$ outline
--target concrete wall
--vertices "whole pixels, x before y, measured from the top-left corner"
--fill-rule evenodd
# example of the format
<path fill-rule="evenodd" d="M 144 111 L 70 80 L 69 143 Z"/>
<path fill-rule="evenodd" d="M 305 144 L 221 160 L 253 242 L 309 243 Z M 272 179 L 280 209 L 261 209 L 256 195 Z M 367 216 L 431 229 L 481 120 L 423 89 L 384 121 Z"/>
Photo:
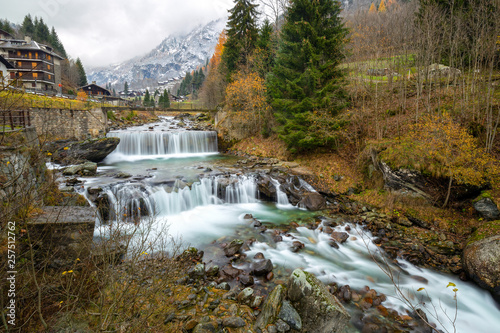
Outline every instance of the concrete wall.
<path fill-rule="evenodd" d="M 37 133 L 41 138 L 58 139 L 67 139 L 84 140 L 90 138 L 104 137 L 107 130 L 107 116 L 106 112 L 100 108 L 96 108 L 89 110 L 46 109 L 38 109 L 35 108 L 31 110 L 32 126 L 35 126 Z"/>

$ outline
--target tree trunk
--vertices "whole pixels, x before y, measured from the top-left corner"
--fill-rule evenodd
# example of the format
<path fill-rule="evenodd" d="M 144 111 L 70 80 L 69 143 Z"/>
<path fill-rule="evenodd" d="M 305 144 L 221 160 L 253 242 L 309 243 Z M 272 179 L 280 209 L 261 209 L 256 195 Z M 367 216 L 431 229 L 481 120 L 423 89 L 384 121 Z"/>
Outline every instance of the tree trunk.
<path fill-rule="evenodd" d="M 445 208 L 447 205 L 450 197 L 451 189 L 452 184 L 453 176 L 450 176 L 448 187 L 447 195 L 444 203 L 442 207 L 443 208 Z"/>

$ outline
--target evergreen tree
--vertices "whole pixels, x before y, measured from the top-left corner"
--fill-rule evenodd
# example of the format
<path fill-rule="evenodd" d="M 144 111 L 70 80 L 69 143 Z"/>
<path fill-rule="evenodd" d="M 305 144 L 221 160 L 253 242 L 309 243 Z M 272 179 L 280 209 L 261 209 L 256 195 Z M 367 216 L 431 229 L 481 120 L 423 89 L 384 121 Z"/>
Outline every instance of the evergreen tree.
<path fill-rule="evenodd" d="M 56 52 L 57 53 L 62 56 L 62 57 L 67 58 L 67 55 L 65 49 L 58 36 L 56 32 L 54 27 L 52 27 L 50 35 L 50 43 L 53 47 Z"/>
<path fill-rule="evenodd" d="M 48 27 L 43 20 L 43 18 L 38 19 L 40 20 L 35 20 L 35 39 L 40 42 L 50 42 L 50 32 Z"/>
<path fill-rule="evenodd" d="M 235 0 L 235 6 L 229 11 L 230 15 L 228 20 L 227 39 L 222 59 L 226 69 L 228 79 L 241 66 L 245 67 L 248 63 L 249 58 L 255 47 L 258 36 L 257 21 L 258 14 L 256 8 L 258 5 L 252 3 L 252 0 Z"/>
<path fill-rule="evenodd" d="M 78 80 L 78 84 L 80 87 L 88 84 L 87 77 L 82 63 L 79 57 L 78 57 L 75 63 L 77 70 L 79 78 Z"/>
<path fill-rule="evenodd" d="M 129 88 L 127 80 L 124 84 L 124 94 L 128 95 L 129 91 Z"/>
<path fill-rule="evenodd" d="M 143 101 L 143 106 L 145 107 L 149 107 L 150 105 L 150 95 L 148 89 L 146 89 L 146 90 Z"/>
<path fill-rule="evenodd" d="M 163 97 L 163 103 L 162 107 L 165 108 L 169 108 L 170 106 L 169 92 L 166 91 L 168 90 L 164 90 L 162 97 Z"/>
<path fill-rule="evenodd" d="M 11 34 L 14 34 L 14 30 L 11 25 L 9 21 L 5 19 L 0 19 L 0 29 L 5 31 Z"/>
<path fill-rule="evenodd" d="M 117 95 L 114 87 L 112 90 L 112 94 L 115 98 Z"/>
<path fill-rule="evenodd" d="M 274 37 L 273 39 L 273 33 L 274 31 L 273 26 L 267 18 L 261 27 L 256 45 L 255 58 L 254 64 L 254 69 L 263 79 L 272 68 L 274 63 L 274 59 L 276 51 L 276 42 Z"/>
<path fill-rule="evenodd" d="M 346 97 L 341 85 L 343 76 L 338 66 L 344 56 L 343 49 L 347 31 L 339 15 L 341 10 L 338 2 L 331 0 L 292 0 L 286 15 L 286 20 L 282 30 L 280 45 L 277 55 L 276 64 L 268 78 L 268 89 L 277 118 L 283 126 L 279 130 L 281 136 L 293 151 L 301 150 L 328 145 L 331 139 L 329 135 L 331 129 L 337 125 L 330 123 L 330 116 L 334 115 L 346 105 Z"/>

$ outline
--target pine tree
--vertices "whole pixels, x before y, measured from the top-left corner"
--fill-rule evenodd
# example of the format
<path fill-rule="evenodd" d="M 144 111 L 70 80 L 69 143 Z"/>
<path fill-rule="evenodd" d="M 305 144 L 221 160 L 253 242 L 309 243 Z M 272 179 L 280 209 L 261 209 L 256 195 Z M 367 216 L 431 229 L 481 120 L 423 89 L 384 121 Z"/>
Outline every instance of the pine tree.
<path fill-rule="evenodd" d="M 148 107 L 150 104 L 150 95 L 148 89 L 146 89 L 146 90 L 143 101 L 143 105 L 144 107 Z"/>
<path fill-rule="evenodd" d="M 48 27 L 43 20 L 43 18 L 38 19 L 40 20 L 35 20 L 35 39 L 40 42 L 50 42 L 50 32 Z"/>
<path fill-rule="evenodd" d="M 81 61 L 78 57 L 75 63 L 77 70 L 79 78 L 78 80 L 78 84 L 80 87 L 88 84 L 87 77 L 85 71 L 85 70 Z"/>
<path fill-rule="evenodd" d="M 15 33 L 14 32 L 14 30 L 11 25 L 9 21 L 5 19 L 0 19 L 0 29 L 5 31 L 11 34 Z"/>
<path fill-rule="evenodd" d="M 23 21 L 21 28 L 21 32 L 25 35 L 29 36 L 33 36 L 35 28 L 30 14 L 26 15 Z"/>
<path fill-rule="evenodd" d="M 273 26 L 267 18 L 263 24 L 259 31 L 258 39 L 256 45 L 256 49 L 254 53 L 254 61 L 253 66 L 255 71 L 263 78 L 270 72 L 272 68 L 274 63 L 274 59 L 276 52 L 276 41 L 273 35 L 274 30 Z"/>
<path fill-rule="evenodd" d="M 56 52 L 57 53 L 62 56 L 62 57 L 67 58 L 67 55 L 65 49 L 58 36 L 56 32 L 54 27 L 52 27 L 50 35 L 50 43 L 53 47 Z"/>
<path fill-rule="evenodd" d="M 340 5 L 337 1 L 329 0 L 292 0 L 287 12 L 276 60 L 276 64 L 268 78 L 268 89 L 277 118 L 283 125 L 280 130 L 280 134 L 287 144 L 296 151 L 329 144 L 330 138 L 328 132 L 334 124 L 329 124 L 329 117 L 335 114 L 346 105 L 346 99 L 342 84 L 343 75 L 338 66 L 344 57 L 344 45 L 347 32 L 339 15 L 341 11 Z M 322 120 L 316 119 L 317 115 L 321 115 Z M 320 131 L 317 126 L 323 126 Z"/>
<path fill-rule="evenodd" d="M 128 82 L 125 82 L 124 85 L 124 90 L 123 90 L 126 95 L 128 95 L 129 91 L 129 89 Z"/>
<path fill-rule="evenodd" d="M 112 94 L 115 98 L 117 96 L 116 93 L 115 88 L 113 88 L 112 90 Z"/>
<path fill-rule="evenodd" d="M 235 6 L 229 11 L 230 15 L 228 20 L 227 39 L 224 52 L 222 57 L 227 73 L 227 79 L 239 68 L 247 66 L 249 58 L 256 44 L 258 36 L 257 21 L 258 14 L 256 8 L 258 5 L 253 4 L 251 0 L 235 0 Z"/>
<path fill-rule="evenodd" d="M 162 97 L 163 97 L 163 108 L 169 108 L 170 106 L 169 92 L 166 91 L 168 90 L 164 90 Z"/>

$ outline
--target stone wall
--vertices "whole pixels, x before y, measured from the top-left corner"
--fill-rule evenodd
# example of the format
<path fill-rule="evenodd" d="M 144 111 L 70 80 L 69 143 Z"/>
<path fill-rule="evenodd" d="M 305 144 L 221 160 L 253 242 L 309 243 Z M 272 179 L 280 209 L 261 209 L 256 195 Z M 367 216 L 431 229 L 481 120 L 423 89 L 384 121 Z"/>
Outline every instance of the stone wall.
<path fill-rule="evenodd" d="M 78 110 L 33 108 L 31 111 L 31 117 L 32 125 L 35 126 L 37 133 L 41 138 L 56 139 L 67 139 L 84 140 L 90 138 L 96 138 L 105 136 L 107 129 L 107 113 L 100 108 L 96 108 L 88 110 Z"/>
<path fill-rule="evenodd" d="M 88 257 L 90 254 L 96 217 L 95 210 L 91 207 L 52 206 L 43 208 L 44 212 L 27 225 L 36 255 L 36 260 L 38 264 L 43 263 L 55 268 L 70 266 L 75 263 L 76 259 Z"/>

